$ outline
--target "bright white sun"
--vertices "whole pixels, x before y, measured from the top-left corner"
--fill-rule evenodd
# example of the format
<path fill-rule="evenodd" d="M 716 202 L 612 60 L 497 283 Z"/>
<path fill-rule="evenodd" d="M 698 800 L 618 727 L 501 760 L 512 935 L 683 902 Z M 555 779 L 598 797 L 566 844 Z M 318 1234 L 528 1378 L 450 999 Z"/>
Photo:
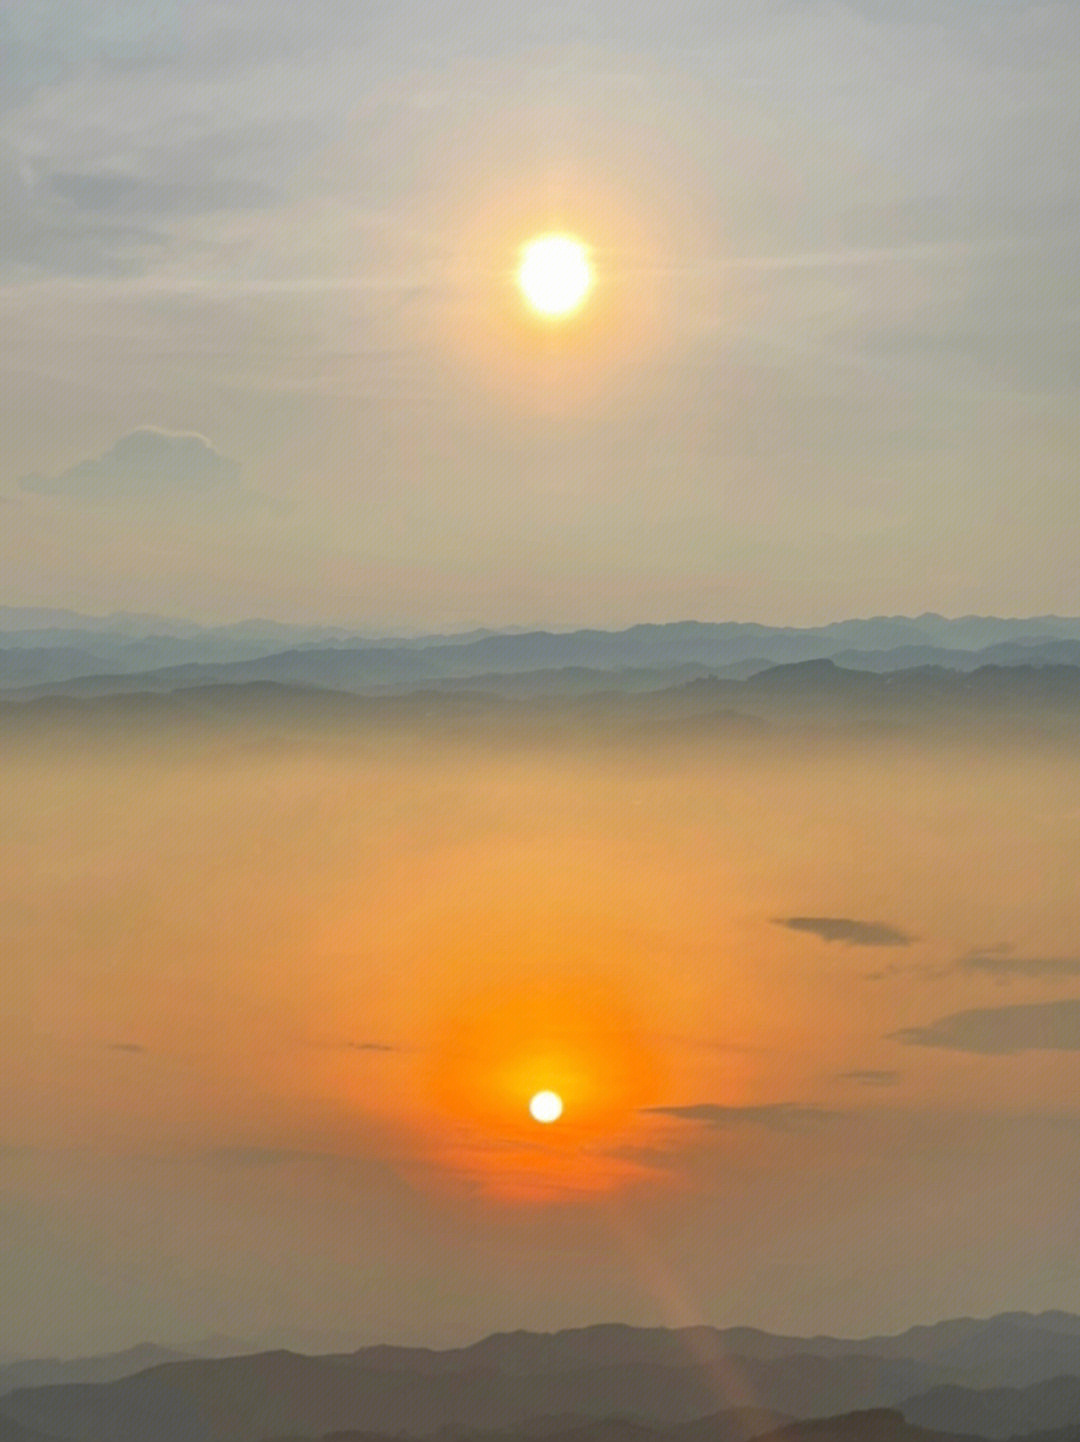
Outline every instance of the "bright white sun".
<path fill-rule="evenodd" d="M 531 1099 L 529 1105 L 530 1114 L 538 1122 L 544 1124 L 550 1124 L 558 1120 L 562 1114 L 563 1106 L 562 1099 L 554 1092 L 547 1090 L 536 1093 Z"/>
<path fill-rule="evenodd" d="M 549 234 L 530 240 L 523 249 L 517 278 L 520 288 L 531 307 L 542 316 L 556 318 L 568 315 L 581 305 L 592 283 L 592 272 L 586 247 L 571 235 Z"/>

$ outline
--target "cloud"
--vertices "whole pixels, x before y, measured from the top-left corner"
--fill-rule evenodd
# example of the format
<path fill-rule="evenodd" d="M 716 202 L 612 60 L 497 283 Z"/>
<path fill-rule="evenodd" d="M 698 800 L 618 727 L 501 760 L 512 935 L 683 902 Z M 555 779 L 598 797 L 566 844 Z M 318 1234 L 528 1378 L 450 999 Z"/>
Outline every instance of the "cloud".
<path fill-rule="evenodd" d="M 396 1170 L 383 1161 L 333 1146 L 294 1147 L 287 1145 L 238 1145 L 204 1148 L 175 1157 L 184 1166 L 195 1160 L 211 1168 L 241 1173 L 248 1172 L 257 1175 L 267 1169 L 299 1167 L 326 1172 L 330 1170 L 347 1173 L 359 1181 L 365 1181 L 372 1186 L 389 1187 L 399 1196 L 407 1189 Z"/>
<path fill-rule="evenodd" d="M 888 1039 L 907 1045 L 939 1048 L 984 1055 L 1003 1055 L 1029 1051 L 1080 1051 L 1080 999 L 1054 1002 L 968 1010 L 951 1014 L 923 1026 L 904 1028 L 889 1035 Z"/>
<path fill-rule="evenodd" d="M 909 976 L 932 980 L 940 979 L 955 972 L 955 966 L 942 966 L 921 962 L 891 962 L 880 965 L 873 970 L 862 973 L 863 979 L 871 981 L 889 980 L 898 977 Z"/>
<path fill-rule="evenodd" d="M 114 1052 L 134 1054 L 146 1054 L 147 1048 L 141 1044 L 125 1042 L 116 1042 L 107 1044 L 107 1049 Z"/>
<path fill-rule="evenodd" d="M 775 924 L 790 930 L 812 934 L 827 942 L 840 942 L 850 946 L 910 946 L 915 938 L 894 926 L 880 922 L 865 921 L 846 917 L 791 916 L 773 919 Z"/>
<path fill-rule="evenodd" d="M 53 192 L 82 212 L 116 215 L 156 215 L 168 212 L 196 214 L 218 210 L 264 208 L 277 202 L 279 198 L 272 188 L 261 183 L 229 180 L 179 181 L 170 182 L 105 171 L 88 174 L 57 172 L 50 176 L 49 185 Z"/>
<path fill-rule="evenodd" d="M 239 466 L 219 452 L 201 435 L 142 428 L 123 436 L 107 452 L 83 460 L 55 476 L 28 475 L 19 482 L 22 489 L 33 493 L 91 503 L 169 499 L 239 492 Z"/>
<path fill-rule="evenodd" d="M 33 165 L 0 141 L 0 280 L 10 280 L 45 272 L 74 276 L 125 276 L 141 268 L 149 256 L 160 250 L 165 238 L 155 230 L 119 214 L 80 212 L 44 182 Z"/>
<path fill-rule="evenodd" d="M 376 1053 L 398 1053 L 401 1049 L 394 1045 L 381 1043 L 373 1041 L 349 1041 L 342 1044 L 347 1049 L 361 1052 Z"/>
<path fill-rule="evenodd" d="M 291 1149 L 251 1146 L 209 1148 L 200 1154 L 203 1160 L 219 1165 L 243 1167 L 275 1166 L 321 1159 L 319 1155 Z"/>
<path fill-rule="evenodd" d="M 975 952 L 961 958 L 956 964 L 957 971 L 986 974 L 1002 983 L 1018 977 L 1050 980 L 1080 977 L 1080 957 L 1037 957 L 1012 955 L 1006 947 Z"/>
<path fill-rule="evenodd" d="M 794 1131 L 840 1120 L 844 1113 L 796 1103 L 777 1103 L 753 1106 L 730 1106 L 719 1104 L 703 1103 L 691 1105 L 643 1108 L 646 1114 L 668 1116 L 716 1129 L 751 1125 L 778 1131 Z"/>
<path fill-rule="evenodd" d="M 864 1069 L 844 1072 L 836 1074 L 836 1079 L 850 1081 L 869 1087 L 890 1087 L 899 1083 L 902 1073 L 896 1070 L 886 1070 Z"/>

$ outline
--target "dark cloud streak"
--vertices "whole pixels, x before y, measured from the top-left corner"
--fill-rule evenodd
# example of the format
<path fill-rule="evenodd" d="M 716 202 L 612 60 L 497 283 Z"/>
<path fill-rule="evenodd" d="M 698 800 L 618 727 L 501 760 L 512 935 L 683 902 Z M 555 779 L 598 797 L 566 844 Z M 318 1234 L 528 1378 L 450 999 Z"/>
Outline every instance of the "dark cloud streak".
<path fill-rule="evenodd" d="M 916 938 L 888 923 L 844 917 L 816 916 L 790 916 L 773 919 L 774 924 L 790 930 L 814 935 L 828 943 L 837 942 L 850 946 L 909 946 Z"/>
<path fill-rule="evenodd" d="M 1010 1055 L 1027 1051 L 1080 1051 L 1080 1000 L 1066 1000 L 1048 1003 L 973 1009 L 950 1014 L 928 1024 L 904 1028 L 889 1034 L 888 1038 L 904 1045 L 938 1048 L 981 1055 Z"/>
<path fill-rule="evenodd" d="M 863 1086 L 872 1087 L 890 1087 L 898 1084 L 902 1074 L 896 1070 L 886 1070 L 864 1069 L 845 1072 L 836 1074 L 836 1080 L 853 1082 Z"/>
<path fill-rule="evenodd" d="M 644 1114 L 666 1116 L 716 1129 L 743 1126 L 757 1126 L 776 1131 L 794 1131 L 829 1123 L 842 1119 L 845 1113 L 797 1103 L 777 1103 L 752 1106 L 732 1106 L 710 1103 L 703 1103 L 681 1106 L 662 1106 L 643 1109 Z"/>
<path fill-rule="evenodd" d="M 1002 982 L 1018 978 L 1044 979 L 1048 980 L 1080 977 L 1080 957 L 1036 957 L 1011 955 L 1007 950 L 975 952 L 961 958 L 956 964 L 956 971 L 984 974 Z"/>

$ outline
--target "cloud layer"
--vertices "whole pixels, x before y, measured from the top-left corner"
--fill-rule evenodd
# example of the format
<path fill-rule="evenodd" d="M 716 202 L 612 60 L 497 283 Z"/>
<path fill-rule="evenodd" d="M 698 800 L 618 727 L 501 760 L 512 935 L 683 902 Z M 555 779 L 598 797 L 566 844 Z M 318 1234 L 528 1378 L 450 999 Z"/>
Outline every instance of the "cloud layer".
<path fill-rule="evenodd" d="M 966 1010 L 948 1015 L 926 1025 L 905 1028 L 890 1034 L 890 1039 L 909 1045 L 945 1049 L 987 1055 L 1005 1055 L 1028 1051 L 1080 1051 L 1080 999 L 1053 1002 Z"/>

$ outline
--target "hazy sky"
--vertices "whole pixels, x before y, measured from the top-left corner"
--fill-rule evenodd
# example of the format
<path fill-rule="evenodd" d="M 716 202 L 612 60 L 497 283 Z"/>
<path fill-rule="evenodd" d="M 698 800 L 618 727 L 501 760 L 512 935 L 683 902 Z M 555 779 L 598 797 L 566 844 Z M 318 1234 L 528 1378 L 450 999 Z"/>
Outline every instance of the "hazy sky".
<path fill-rule="evenodd" d="M 730 618 L 801 624 L 883 612 L 1076 613 L 1080 5 L 998 0 L 757 0 L 753 3 L 277 0 L 0 3 L 0 602 L 410 627 Z M 13 1352 L 68 1351 L 305 1327 L 363 1340 L 460 1341 L 494 1329 L 619 1319 L 861 1331 L 1017 1306 L 1079 1308 L 1080 805 L 1074 756 L 1037 743 L 1039 718 L 1018 717 L 1016 744 L 781 743 L 747 757 L 716 749 L 443 745 L 438 734 L 287 737 L 262 718 L 213 739 L 139 729 L 154 709 L 118 702 L 111 742 L 5 749 L 0 955 L 15 959 L 0 1018 L 0 1331 Z M 547 331 L 526 314 L 512 280 L 522 242 L 557 227 L 591 246 L 597 286 L 578 318 Z M 567 1123 L 540 1145 L 522 1102 L 554 1074 L 567 1098 Z"/>
<path fill-rule="evenodd" d="M 310 702 L 310 738 L 268 716 L 220 733 L 157 733 L 121 700 L 111 742 L 89 749 L 72 733 L 32 750 L 4 741 L 6 865 L 0 869 L 0 946 L 9 966 L 0 1033 L 0 1328 L 10 1349 L 38 1355 L 226 1333 L 295 1341 L 298 1327 L 348 1340 L 466 1341 L 498 1328 L 566 1326 L 598 1321 L 751 1323 L 773 1328 L 864 1333 L 957 1314 L 1080 1306 L 1080 992 L 1080 902 L 1073 864 L 1080 838 L 1080 791 L 1072 752 L 974 741 L 827 745 L 503 744 L 446 740 L 439 723 L 395 740 L 388 730 L 335 732 Z M 549 1085 L 565 1096 L 565 1120 L 543 1133 L 527 1117 L 529 1095 Z"/>
<path fill-rule="evenodd" d="M 169 610 L 222 619 L 256 613 L 367 624 L 616 623 L 687 616 L 809 622 L 878 611 L 1075 611 L 1075 558 L 1064 516 L 1074 504 L 1077 427 L 1078 7 L 1021 0 L 545 3 L 198 0 L 17 0 L 0 8 L 0 552 L 5 602 Z M 576 230 L 594 249 L 598 288 L 580 319 L 545 341 L 525 322 L 511 279 L 521 241 L 550 227 Z"/>

